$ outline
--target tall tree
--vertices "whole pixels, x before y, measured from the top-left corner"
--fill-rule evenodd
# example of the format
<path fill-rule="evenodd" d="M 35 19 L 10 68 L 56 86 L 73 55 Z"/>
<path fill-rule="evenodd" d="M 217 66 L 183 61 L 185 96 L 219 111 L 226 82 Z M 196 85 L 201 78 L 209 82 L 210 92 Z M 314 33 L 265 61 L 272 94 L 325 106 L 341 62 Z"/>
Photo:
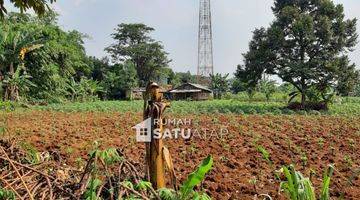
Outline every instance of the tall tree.
<path fill-rule="evenodd" d="M 352 51 L 357 42 L 358 36 L 356 32 L 356 19 L 346 20 L 344 14 L 344 9 L 342 5 L 335 5 L 333 1 L 329 0 L 305 0 L 301 1 L 293 0 L 276 0 L 272 9 L 275 16 L 275 20 L 268 29 L 263 28 L 255 30 L 253 38 L 249 46 L 249 50 L 244 56 L 244 66 L 239 66 L 237 76 L 248 80 L 253 85 L 260 81 L 262 73 L 277 75 L 285 82 L 291 83 L 301 94 L 301 104 L 303 108 L 307 99 L 307 91 L 315 89 L 320 93 L 326 93 L 329 87 L 334 88 L 339 81 L 339 73 L 346 71 L 347 75 L 357 73 L 347 62 L 341 62 L 342 59 L 347 59 L 346 53 Z"/>
<path fill-rule="evenodd" d="M 154 79 L 158 76 L 161 69 L 168 67 L 168 63 L 171 61 L 167 57 L 167 53 L 165 52 L 161 43 L 152 39 L 149 35 L 154 29 L 143 24 L 121 24 L 114 30 L 116 31 L 112 36 L 115 41 L 115 43 L 105 49 L 112 57 L 114 62 L 119 63 L 129 60 L 134 63 L 137 73 L 139 80 L 139 86 L 145 86 L 147 82 Z"/>

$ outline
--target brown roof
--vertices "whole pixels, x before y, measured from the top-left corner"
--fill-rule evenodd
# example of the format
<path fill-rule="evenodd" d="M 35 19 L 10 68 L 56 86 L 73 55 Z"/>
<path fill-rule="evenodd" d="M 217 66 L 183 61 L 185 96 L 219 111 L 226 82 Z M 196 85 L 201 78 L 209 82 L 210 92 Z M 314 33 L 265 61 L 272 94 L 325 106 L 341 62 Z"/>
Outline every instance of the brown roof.
<path fill-rule="evenodd" d="M 197 92 L 205 91 L 206 92 L 212 93 L 212 90 L 211 90 L 204 86 L 198 84 L 190 83 L 185 83 L 171 90 L 168 91 L 171 93 L 176 93 Z M 191 87 L 195 89 L 183 89 L 182 87 L 186 86 L 187 85 L 193 86 Z"/>

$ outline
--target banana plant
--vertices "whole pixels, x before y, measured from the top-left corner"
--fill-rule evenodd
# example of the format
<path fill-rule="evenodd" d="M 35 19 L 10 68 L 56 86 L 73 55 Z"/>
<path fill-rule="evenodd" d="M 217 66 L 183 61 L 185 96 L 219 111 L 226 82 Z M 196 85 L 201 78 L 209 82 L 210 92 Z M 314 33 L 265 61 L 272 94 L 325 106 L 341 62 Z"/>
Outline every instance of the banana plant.
<path fill-rule="evenodd" d="M 11 75 L 5 76 L 5 80 L 4 78 L 3 83 L 6 89 L 5 90 L 4 100 L 19 101 L 20 97 L 19 93 L 28 91 L 30 87 L 36 87 L 36 85 L 30 81 L 31 76 L 27 74 L 23 67 L 18 67 L 15 72 L 15 73 Z"/>
<path fill-rule="evenodd" d="M 283 167 L 280 171 L 284 173 L 286 180 L 280 184 L 280 191 L 285 192 L 290 200 L 317 200 L 315 190 L 310 179 L 303 176 L 300 172 L 296 171 L 293 165 L 290 165 L 290 167 Z M 319 200 L 330 200 L 330 194 L 329 192 L 331 176 L 332 176 L 334 169 L 334 165 L 330 165 L 327 169 L 324 174 L 323 184 L 321 189 L 321 193 L 319 196 Z"/>
<path fill-rule="evenodd" d="M 20 92 L 27 90 L 29 86 L 33 86 L 29 80 L 31 77 L 26 74 L 25 62 L 24 62 L 26 54 L 42 47 L 42 45 L 39 40 L 34 40 L 30 31 L 17 31 L 11 30 L 11 24 L 0 31 L 0 71 L 4 72 L 4 78 L 0 79 L 3 83 L 5 95 L 4 96 L 4 100 L 18 101 L 20 98 Z"/>

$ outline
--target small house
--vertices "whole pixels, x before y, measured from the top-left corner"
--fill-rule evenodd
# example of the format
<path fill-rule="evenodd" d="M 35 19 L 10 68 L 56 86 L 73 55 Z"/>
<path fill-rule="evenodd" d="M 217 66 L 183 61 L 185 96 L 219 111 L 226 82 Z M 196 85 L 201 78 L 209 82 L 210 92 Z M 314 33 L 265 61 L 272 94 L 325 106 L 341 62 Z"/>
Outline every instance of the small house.
<path fill-rule="evenodd" d="M 189 83 L 185 83 L 167 92 L 170 99 L 173 100 L 192 100 L 197 101 L 204 100 L 208 100 L 210 99 L 212 95 L 212 91 L 206 87 L 198 84 Z"/>
<path fill-rule="evenodd" d="M 144 88 L 135 88 L 130 91 L 130 93 L 127 97 L 128 99 L 135 100 L 143 100 L 143 96 L 146 91 L 146 88 L 142 87 Z M 160 88 L 160 92 L 166 94 L 166 93 L 170 87 L 171 86 L 166 85 L 161 87 Z"/>

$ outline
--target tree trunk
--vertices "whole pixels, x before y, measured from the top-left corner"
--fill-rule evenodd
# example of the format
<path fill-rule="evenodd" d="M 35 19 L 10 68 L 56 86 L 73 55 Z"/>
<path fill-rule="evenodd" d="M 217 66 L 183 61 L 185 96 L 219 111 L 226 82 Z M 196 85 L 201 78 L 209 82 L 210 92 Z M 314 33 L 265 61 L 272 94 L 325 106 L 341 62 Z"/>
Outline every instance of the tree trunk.
<path fill-rule="evenodd" d="M 13 75 L 15 71 L 14 68 L 14 64 L 12 62 L 10 63 L 9 74 L 12 76 Z"/>
<path fill-rule="evenodd" d="M 301 105 L 302 109 L 306 109 L 305 108 L 306 104 L 305 106 L 306 102 L 306 97 L 305 90 L 302 90 L 301 93 Z"/>
<path fill-rule="evenodd" d="M 19 88 L 15 85 L 7 84 L 5 90 L 4 100 L 7 101 L 7 100 L 14 101 L 18 101 L 19 99 Z M 14 77 L 15 70 L 14 67 L 14 63 L 11 62 L 9 68 L 9 75 L 12 80 Z"/>

